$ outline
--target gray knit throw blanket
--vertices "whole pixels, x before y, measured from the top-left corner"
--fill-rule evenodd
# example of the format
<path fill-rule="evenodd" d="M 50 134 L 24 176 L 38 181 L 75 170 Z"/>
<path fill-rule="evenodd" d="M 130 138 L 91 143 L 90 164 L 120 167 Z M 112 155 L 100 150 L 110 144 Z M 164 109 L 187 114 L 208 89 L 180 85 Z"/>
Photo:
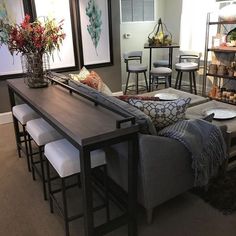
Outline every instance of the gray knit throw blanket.
<path fill-rule="evenodd" d="M 216 126 L 204 120 L 197 119 L 195 120 L 184 120 L 180 121 L 161 130 L 158 135 L 172 138 L 177 140 L 181 142 L 188 149 L 192 156 L 192 167 L 194 171 L 195 175 L 195 186 L 202 186 L 206 185 L 211 177 L 216 175 L 219 169 L 219 167 L 225 160 L 227 158 L 225 141 L 224 140 L 220 129 Z"/>

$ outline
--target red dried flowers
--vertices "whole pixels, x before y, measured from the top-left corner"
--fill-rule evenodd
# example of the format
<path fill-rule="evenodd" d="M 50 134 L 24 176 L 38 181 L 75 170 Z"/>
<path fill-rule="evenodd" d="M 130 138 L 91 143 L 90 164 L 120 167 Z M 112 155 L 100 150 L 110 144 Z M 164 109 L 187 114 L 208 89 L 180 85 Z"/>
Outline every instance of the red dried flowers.
<path fill-rule="evenodd" d="M 47 53 L 51 54 L 56 48 L 58 51 L 62 42 L 65 37 L 63 30 L 63 21 L 60 21 L 57 26 L 55 19 L 50 19 L 46 18 L 43 22 L 38 20 L 38 19 L 33 22 L 30 22 L 30 16 L 26 15 L 22 23 L 18 25 L 17 23 L 12 25 L 8 23 L 0 22 L 0 46 L 5 43 L 8 47 L 11 54 L 13 55 L 14 52 L 23 54 L 28 53 L 41 53 L 39 54 Z"/>

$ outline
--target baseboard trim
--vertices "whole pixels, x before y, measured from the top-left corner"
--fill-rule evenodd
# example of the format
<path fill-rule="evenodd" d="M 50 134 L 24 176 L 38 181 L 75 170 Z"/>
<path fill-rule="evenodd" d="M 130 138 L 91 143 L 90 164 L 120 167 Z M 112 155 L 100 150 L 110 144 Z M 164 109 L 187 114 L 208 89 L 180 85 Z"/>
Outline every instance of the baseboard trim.
<path fill-rule="evenodd" d="M 0 126 L 2 124 L 11 123 L 13 121 L 12 118 L 12 112 L 7 112 L 3 113 L 0 113 Z"/>

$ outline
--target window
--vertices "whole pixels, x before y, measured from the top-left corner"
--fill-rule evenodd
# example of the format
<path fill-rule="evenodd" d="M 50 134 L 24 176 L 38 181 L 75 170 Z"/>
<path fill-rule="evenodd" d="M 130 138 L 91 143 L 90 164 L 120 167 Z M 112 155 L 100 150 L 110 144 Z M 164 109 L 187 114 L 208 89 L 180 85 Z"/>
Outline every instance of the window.
<path fill-rule="evenodd" d="M 154 0 L 121 0 L 121 6 L 122 22 L 126 22 L 145 21 L 154 21 Z"/>

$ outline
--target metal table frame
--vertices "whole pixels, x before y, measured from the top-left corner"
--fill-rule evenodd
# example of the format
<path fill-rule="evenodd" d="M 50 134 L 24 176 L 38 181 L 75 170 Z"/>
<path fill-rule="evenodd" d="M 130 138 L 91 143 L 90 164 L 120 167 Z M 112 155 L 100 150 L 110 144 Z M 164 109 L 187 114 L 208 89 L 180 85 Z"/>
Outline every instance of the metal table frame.
<path fill-rule="evenodd" d="M 94 109 L 96 109 L 100 104 L 95 100 L 85 94 L 81 94 L 74 89 L 66 85 L 59 83 L 61 86 L 55 85 L 51 85 L 47 88 L 36 89 L 27 88 L 22 79 L 13 79 L 8 81 L 8 87 L 11 106 L 12 108 L 15 104 L 15 94 L 26 103 L 68 140 L 80 151 L 81 177 L 83 195 L 84 217 L 84 230 L 86 236 L 103 235 L 125 224 L 128 224 L 128 235 L 133 236 L 137 235 L 136 213 L 137 205 L 137 182 L 138 144 L 138 126 L 134 121 L 134 117 L 129 117 L 124 112 L 123 119 L 113 121 L 116 122 L 115 129 L 110 132 L 100 134 L 98 137 L 89 136 L 88 134 L 86 138 L 77 138 L 81 135 L 74 136 L 73 130 L 68 130 L 66 126 L 59 119 L 53 112 L 50 112 L 50 108 L 53 104 L 50 99 L 45 104 L 42 100 L 41 104 L 37 104 L 37 101 L 41 101 L 36 99 L 39 95 L 41 91 L 45 94 L 47 94 L 47 89 L 50 93 L 49 97 L 53 96 L 52 92 L 61 96 L 68 93 L 67 101 L 71 101 L 80 103 L 85 106 L 83 99 L 86 98 L 94 103 Z M 128 209 L 123 215 L 99 226 L 94 227 L 93 206 L 93 198 L 91 186 L 91 173 L 90 152 L 94 150 L 122 142 L 128 141 Z M 131 123 L 129 127 L 124 128 L 120 128 L 121 124 L 127 121 Z M 14 125 L 16 132 L 19 127 L 17 127 L 16 120 L 14 120 Z M 58 108 L 63 108 L 63 101 L 62 104 L 57 104 Z M 93 124 L 89 124 L 90 128 Z M 108 118 L 111 112 L 109 111 Z M 73 96 L 75 92 L 77 95 Z M 83 97 L 82 100 L 79 96 Z M 105 109 L 109 109 L 106 106 Z M 78 119 L 80 114 L 78 113 Z"/>

